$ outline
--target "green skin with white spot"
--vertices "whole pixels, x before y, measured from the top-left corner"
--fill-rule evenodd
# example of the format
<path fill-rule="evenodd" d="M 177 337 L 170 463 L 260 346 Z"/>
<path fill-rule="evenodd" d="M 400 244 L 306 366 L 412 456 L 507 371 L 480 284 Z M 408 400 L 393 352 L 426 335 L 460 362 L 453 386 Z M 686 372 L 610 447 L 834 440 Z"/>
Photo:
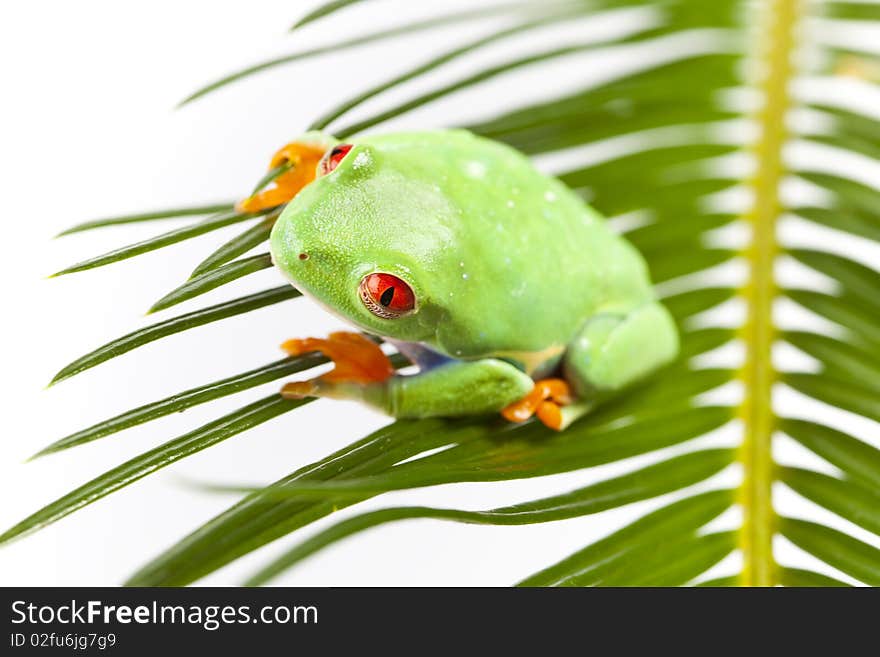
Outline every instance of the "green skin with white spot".
<path fill-rule="evenodd" d="M 565 377 L 579 398 L 563 412 L 565 426 L 596 403 L 675 358 L 678 350 L 678 333 L 668 311 L 655 300 L 644 260 L 634 247 L 610 230 L 603 218 L 560 182 L 537 171 L 525 156 L 504 145 L 457 130 L 389 134 L 359 138 L 334 171 L 311 182 L 290 202 L 272 229 L 271 248 L 274 263 L 298 289 L 362 330 L 390 340 L 405 352 L 426 348 L 453 359 L 410 375 L 396 375 L 382 384 L 320 383 L 320 396 L 363 400 L 396 417 L 457 416 L 496 412 L 530 392 L 534 378 L 551 375 Z M 364 304 L 359 293 L 360 280 L 374 272 L 390 273 L 409 283 L 416 297 L 413 313 L 395 319 L 378 318 Z M 322 133 L 309 133 L 297 140 L 330 148 L 338 141 Z"/>

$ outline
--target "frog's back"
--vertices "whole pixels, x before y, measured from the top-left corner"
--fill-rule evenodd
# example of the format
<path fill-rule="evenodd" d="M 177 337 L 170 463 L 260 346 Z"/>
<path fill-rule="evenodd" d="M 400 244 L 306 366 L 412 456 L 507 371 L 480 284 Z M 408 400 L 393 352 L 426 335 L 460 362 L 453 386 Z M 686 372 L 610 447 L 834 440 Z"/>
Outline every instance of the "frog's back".
<path fill-rule="evenodd" d="M 454 248 L 447 248 L 440 258 L 446 271 L 459 272 L 449 296 L 453 298 L 445 340 L 454 341 L 456 332 L 467 332 L 479 326 L 482 336 L 467 336 L 462 343 L 490 346 L 486 351 L 537 350 L 566 343 L 590 316 L 599 312 L 627 311 L 652 295 L 643 258 L 629 243 L 611 231 L 601 216 L 558 180 L 538 172 L 526 157 L 507 146 L 460 130 L 382 135 L 363 140 L 394 159 L 396 165 L 423 173 L 423 179 L 430 179 L 455 206 L 457 220 L 441 219 L 455 237 Z"/>

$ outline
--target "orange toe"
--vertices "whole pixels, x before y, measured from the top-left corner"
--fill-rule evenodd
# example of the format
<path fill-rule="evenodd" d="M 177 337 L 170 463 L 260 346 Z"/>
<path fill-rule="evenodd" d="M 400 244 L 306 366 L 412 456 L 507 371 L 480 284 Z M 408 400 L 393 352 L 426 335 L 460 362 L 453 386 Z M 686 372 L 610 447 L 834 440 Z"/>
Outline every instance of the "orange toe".
<path fill-rule="evenodd" d="M 290 382 L 284 384 L 280 392 L 281 396 L 287 399 L 301 399 L 308 396 L 313 396 L 316 391 L 316 386 L 313 380 L 307 380 L 309 381 Z"/>
<path fill-rule="evenodd" d="M 360 334 L 347 332 L 334 332 L 326 339 L 314 338 L 292 339 L 283 343 L 280 347 L 290 355 L 300 355 L 304 353 L 317 351 L 322 353 L 335 363 L 335 368 L 319 378 L 327 382 L 337 382 L 368 383 L 385 381 L 395 373 L 390 361 L 377 344 Z"/>
<path fill-rule="evenodd" d="M 563 418 L 560 405 L 552 401 L 545 401 L 541 403 L 536 412 L 538 419 L 546 426 L 557 431 L 561 430 Z"/>
<path fill-rule="evenodd" d="M 572 395 L 569 385 L 565 380 L 557 378 L 537 380 L 534 387 L 526 396 L 502 409 L 501 413 L 504 418 L 512 422 L 524 422 L 537 413 L 543 423 L 558 430 L 561 426 L 562 420 L 560 405 L 566 405 L 572 403 Z"/>
<path fill-rule="evenodd" d="M 300 190 L 315 179 L 317 166 L 324 154 L 324 150 L 311 145 L 294 142 L 286 145 L 277 151 L 270 162 L 270 171 L 283 165 L 290 164 L 290 168 L 277 176 L 274 180 L 271 187 L 254 194 L 236 204 L 236 209 L 241 212 L 256 212 L 281 205 L 293 199 Z"/>

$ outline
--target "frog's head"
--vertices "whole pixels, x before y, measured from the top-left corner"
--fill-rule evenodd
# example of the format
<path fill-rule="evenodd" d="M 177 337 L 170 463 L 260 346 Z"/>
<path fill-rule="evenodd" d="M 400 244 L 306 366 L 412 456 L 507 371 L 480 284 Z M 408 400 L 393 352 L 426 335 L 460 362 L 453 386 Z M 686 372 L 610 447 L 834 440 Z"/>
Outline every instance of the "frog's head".
<path fill-rule="evenodd" d="M 444 312 L 442 282 L 456 212 L 412 148 L 380 140 L 361 143 L 330 145 L 317 166 L 317 176 L 292 199 L 278 219 L 271 233 L 271 251 L 274 263 L 300 291 L 318 301 L 330 311 L 367 331 L 378 335 L 408 341 L 430 341 Z"/>

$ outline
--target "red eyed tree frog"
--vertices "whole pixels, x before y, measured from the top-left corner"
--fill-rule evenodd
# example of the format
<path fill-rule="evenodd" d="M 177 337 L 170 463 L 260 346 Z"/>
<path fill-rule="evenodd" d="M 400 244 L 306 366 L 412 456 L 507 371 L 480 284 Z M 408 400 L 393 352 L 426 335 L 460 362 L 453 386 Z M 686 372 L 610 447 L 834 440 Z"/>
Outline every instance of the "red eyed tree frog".
<path fill-rule="evenodd" d="M 386 340 L 419 367 L 417 374 L 397 375 L 379 347 L 359 333 L 334 333 L 326 339 L 294 339 L 281 346 L 291 355 L 320 350 L 337 366 L 321 377 L 285 385 L 281 394 L 292 398 L 314 396 L 361 400 L 398 418 L 500 413 L 510 421 L 523 422 L 535 414 L 545 425 L 560 431 L 604 399 L 674 359 L 678 351 L 678 331 L 668 311 L 655 298 L 644 261 L 635 248 L 609 228 L 604 219 L 559 181 L 536 170 L 525 156 L 508 147 L 460 129 L 369 136 L 345 144 L 320 132 L 307 133 L 276 153 L 269 167 L 289 166 L 269 188 L 238 203 L 242 211 L 255 211 L 287 203 L 273 227 L 270 240 L 273 263 L 297 289 L 352 325 Z"/>

